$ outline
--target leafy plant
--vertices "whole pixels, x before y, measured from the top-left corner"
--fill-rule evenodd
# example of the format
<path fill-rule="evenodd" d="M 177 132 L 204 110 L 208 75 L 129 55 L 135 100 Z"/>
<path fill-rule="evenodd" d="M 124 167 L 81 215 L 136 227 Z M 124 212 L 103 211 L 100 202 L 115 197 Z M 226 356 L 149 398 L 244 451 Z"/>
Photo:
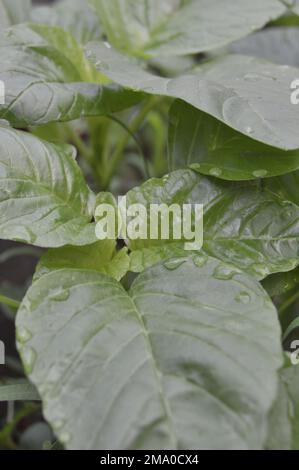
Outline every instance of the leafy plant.
<path fill-rule="evenodd" d="M 4 253 L 2 262 L 24 253 L 40 257 L 33 280 L 20 305 L 1 288 L 0 302 L 16 312 L 17 346 L 25 372 L 22 380 L 5 380 L 0 387 L 0 401 L 42 401 L 43 413 L 60 444 L 69 449 L 299 449 L 299 369 L 292 341 L 298 333 L 299 197 L 299 107 L 291 103 L 291 83 L 299 76 L 297 51 L 299 2 L 230 0 L 109 0 L 63 0 L 51 7 L 32 8 L 29 1 L 0 1 L 0 80 L 5 84 L 5 103 L 0 105 L 0 238 L 42 248 L 42 253 L 15 250 Z M 95 233 L 97 204 L 125 194 L 129 204 L 204 204 L 204 243 L 201 251 L 185 252 L 185 240 L 117 240 L 98 240 Z M 0 434 L 0 446 L 15 448 L 11 423 Z M 13 423 L 36 410 L 26 404 Z"/>

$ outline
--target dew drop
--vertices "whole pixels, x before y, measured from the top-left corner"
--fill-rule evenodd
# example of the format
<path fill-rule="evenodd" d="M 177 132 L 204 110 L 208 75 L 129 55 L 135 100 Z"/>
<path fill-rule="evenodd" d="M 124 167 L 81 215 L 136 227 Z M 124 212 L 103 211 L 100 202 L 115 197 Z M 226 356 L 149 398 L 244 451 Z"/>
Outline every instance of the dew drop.
<path fill-rule="evenodd" d="M 253 129 L 249 126 L 248 125 L 245 129 L 245 132 L 248 134 L 252 134 L 253 133 Z"/>
<path fill-rule="evenodd" d="M 68 289 L 65 289 L 54 292 L 52 295 L 49 296 L 50 300 L 59 301 L 64 301 L 68 299 L 70 295 L 70 291 Z"/>
<path fill-rule="evenodd" d="M 260 264 L 254 264 L 252 267 L 252 268 L 257 276 L 258 275 L 260 279 L 265 278 L 268 274 L 269 276 L 269 271 L 264 265 Z"/>
<path fill-rule="evenodd" d="M 57 431 L 61 429 L 62 429 L 65 424 L 65 420 L 61 419 L 58 419 L 54 421 L 53 426 L 54 430 Z"/>
<path fill-rule="evenodd" d="M 66 432 L 64 432 L 59 435 L 59 440 L 62 444 L 66 444 L 71 440 L 71 436 L 70 433 Z"/>
<path fill-rule="evenodd" d="M 212 176 L 218 177 L 222 174 L 222 170 L 219 168 L 212 168 L 211 170 L 210 168 L 209 174 Z"/>
<path fill-rule="evenodd" d="M 253 176 L 258 177 L 265 177 L 268 173 L 268 171 L 263 169 L 259 169 L 261 170 L 257 170 L 253 172 Z"/>
<path fill-rule="evenodd" d="M 218 266 L 214 271 L 213 275 L 215 279 L 224 280 L 228 280 L 233 278 L 235 276 L 233 275 L 239 274 L 240 271 L 239 271 L 234 268 L 230 266 L 220 265 L 222 266 Z"/>
<path fill-rule="evenodd" d="M 241 292 L 235 299 L 236 301 L 244 304 L 248 304 L 249 303 L 251 299 L 250 295 L 246 292 Z"/>
<path fill-rule="evenodd" d="M 186 260 L 185 258 L 173 258 L 171 259 L 170 259 L 165 262 L 164 263 L 164 267 L 169 270 L 174 270 L 178 268 L 187 261 Z"/>
<path fill-rule="evenodd" d="M 21 355 L 25 370 L 27 374 L 31 374 L 32 372 L 36 361 L 37 355 L 36 351 L 31 347 L 26 347 L 21 351 Z"/>
<path fill-rule="evenodd" d="M 200 268 L 204 266 L 205 265 L 207 261 L 207 257 L 202 256 L 198 255 L 196 255 L 193 257 L 193 261 L 195 266 Z"/>
<path fill-rule="evenodd" d="M 32 333 L 25 327 L 21 326 L 17 328 L 17 334 L 16 334 L 18 342 L 23 344 L 29 341 L 32 337 Z"/>
<path fill-rule="evenodd" d="M 195 163 L 194 164 L 190 164 L 189 167 L 191 170 L 199 172 L 201 167 L 201 164 Z"/>

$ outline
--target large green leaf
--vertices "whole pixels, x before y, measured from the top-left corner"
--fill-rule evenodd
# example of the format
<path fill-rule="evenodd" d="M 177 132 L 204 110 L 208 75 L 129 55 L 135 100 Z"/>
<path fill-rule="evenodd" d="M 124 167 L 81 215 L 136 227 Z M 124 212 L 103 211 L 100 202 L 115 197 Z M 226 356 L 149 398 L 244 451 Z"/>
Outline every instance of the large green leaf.
<path fill-rule="evenodd" d="M 170 170 L 190 167 L 202 174 L 213 175 L 226 180 L 251 180 L 257 178 L 275 176 L 299 169 L 299 150 L 285 151 L 260 143 L 234 130 L 212 117 L 177 99 L 170 109 L 169 120 L 169 166 Z"/>
<path fill-rule="evenodd" d="M 281 364 L 280 330 L 274 306 L 258 283 L 248 276 L 240 273 L 225 281 L 220 275 L 223 268 L 220 262 L 211 258 L 202 266 L 188 258 L 175 269 L 157 265 L 139 276 L 128 294 L 116 280 L 92 271 L 61 270 L 41 277 L 28 291 L 17 316 L 18 347 L 28 374 L 42 396 L 45 417 L 50 422 L 59 438 L 69 449 L 207 449 L 233 449 L 262 448 L 265 437 L 267 414 L 276 395 L 276 371 Z M 84 413 L 78 414 L 84 404 Z"/>
<path fill-rule="evenodd" d="M 0 58 L 1 63 L 0 78 L 5 84 L 5 104 L 0 105 L 0 118 L 6 119 L 16 126 L 20 126 L 47 123 L 53 121 L 66 121 L 85 116 L 105 114 L 120 110 L 130 106 L 140 99 L 136 94 L 121 89 L 112 85 L 108 86 L 101 85 L 102 78 L 85 58 L 81 47 L 69 33 L 53 26 L 33 25 L 19 25 L 5 31 L 0 36 Z"/>
<path fill-rule="evenodd" d="M 84 44 L 92 40 L 98 40 L 102 38 L 102 32 L 98 18 L 94 14 L 88 4 L 88 0 L 62 0 L 49 7 L 44 6 L 34 8 L 32 11 L 31 18 L 33 22 L 38 23 L 46 24 L 50 26 L 58 26 L 73 34 L 79 43 Z"/>
<path fill-rule="evenodd" d="M 109 44 L 94 42 L 86 46 L 87 56 L 94 63 L 101 72 L 122 86 L 152 94 L 163 95 L 182 99 L 196 108 L 211 115 L 230 127 L 254 139 L 269 145 L 286 150 L 291 150 L 299 147 L 299 135 L 298 131 L 299 107 L 291 104 L 290 98 L 291 94 L 290 85 L 298 77 L 299 69 L 272 64 L 263 60 L 246 56 L 230 55 L 214 59 L 203 64 L 187 74 L 172 78 L 161 77 L 148 72 L 138 63 L 132 59 L 118 53 Z"/>
<path fill-rule="evenodd" d="M 127 53 L 146 56 L 158 56 L 181 55 L 207 51 L 227 44 L 260 28 L 272 19 L 279 17 L 285 11 L 285 7 L 277 0 L 237 0 L 224 0 L 220 5 L 218 0 L 110 0 L 89 0 L 98 13 L 108 38 L 114 46 Z"/>
<path fill-rule="evenodd" d="M 278 64 L 299 67 L 299 54 L 297 45 L 299 40 L 299 31 L 298 27 L 271 27 L 253 34 L 231 45 L 230 50 L 235 53 L 258 57 L 265 59 Z"/>
<path fill-rule="evenodd" d="M 82 245 L 91 243 L 95 241 L 94 224 L 91 223 L 95 201 L 95 197 L 86 184 L 83 176 L 75 160 L 74 148 L 66 145 L 55 145 L 39 139 L 27 133 L 15 130 L 0 124 L 0 238 L 21 241 L 43 247 L 56 247 L 68 244 Z"/>
<path fill-rule="evenodd" d="M 9 26 L 27 21 L 29 20 L 30 16 L 31 4 L 31 0 L 0 0 L 0 29 L 9 27 Z"/>
<path fill-rule="evenodd" d="M 290 366 L 283 369 L 280 373 L 280 387 L 278 395 L 270 413 L 269 424 L 269 435 L 267 443 L 267 447 L 270 449 L 279 450 L 287 450 L 291 449 L 295 450 L 299 450 L 299 366 Z"/>
<path fill-rule="evenodd" d="M 106 274 L 118 280 L 122 279 L 129 269 L 129 258 L 127 252 L 127 247 L 117 252 L 115 240 L 100 240 L 92 245 L 77 247 L 73 247 L 69 246 L 50 250 L 43 255 L 39 263 L 35 278 L 39 277 L 51 271 L 65 268 L 80 269 L 96 271 Z"/>
<path fill-rule="evenodd" d="M 150 179 L 140 187 L 135 188 L 127 193 L 127 205 L 136 203 L 143 204 L 149 210 L 150 204 L 199 204 L 204 204 L 204 241 L 203 252 L 233 264 L 261 279 L 270 273 L 292 270 L 299 262 L 299 208 L 291 202 L 286 201 L 278 195 L 266 190 L 255 184 L 234 183 L 226 182 L 210 177 L 201 176 L 190 170 L 179 170 L 162 179 Z M 160 258 L 171 257 L 172 244 L 176 255 L 183 251 L 183 243 L 179 244 L 164 240 L 148 240 L 129 240 L 129 245 L 132 250 L 132 270 L 138 271 L 156 262 Z"/>

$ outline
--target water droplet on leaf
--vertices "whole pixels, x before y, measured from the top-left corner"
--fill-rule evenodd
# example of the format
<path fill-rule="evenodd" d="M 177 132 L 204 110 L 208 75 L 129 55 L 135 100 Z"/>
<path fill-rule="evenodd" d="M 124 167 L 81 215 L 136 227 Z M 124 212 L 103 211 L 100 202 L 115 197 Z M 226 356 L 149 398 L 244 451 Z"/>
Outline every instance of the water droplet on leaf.
<path fill-rule="evenodd" d="M 36 351 L 31 347 L 26 347 L 21 351 L 21 355 L 25 370 L 27 374 L 31 374 L 32 372 L 36 361 L 37 355 Z"/>
<path fill-rule="evenodd" d="M 255 274 L 259 276 L 261 278 L 265 278 L 268 274 L 269 276 L 269 271 L 264 265 L 260 264 L 254 264 L 252 267 L 253 271 L 254 269 Z"/>
<path fill-rule="evenodd" d="M 207 261 L 207 257 L 202 256 L 198 255 L 197 255 L 193 257 L 193 261 L 195 266 L 200 268 L 204 266 L 205 265 Z"/>
<path fill-rule="evenodd" d="M 219 266 L 215 269 L 213 274 L 214 276 L 214 278 L 221 280 L 228 280 L 233 278 L 234 276 L 235 275 L 241 273 L 236 268 L 229 266 L 227 266 L 223 265 Z"/>
<path fill-rule="evenodd" d="M 246 292 L 242 292 L 234 299 L 238 302 L 245 304 L 249 303 L 251 299 L 250 295 Z"/>
<path fill-rule="evenodd" d="M 168 260 L 164 263 L 164 267 L 169 270 L 174 270 L 178 268 L 187 261 L 186 260 L 185 258 L 174 258 L 169 260 Z"/>
<path fill-rule="evenodd" d="M 59 420 L 54 421 L 53 426 L 54 430 L 57 431 L 63 428 L 64 424 L 65 424 L 65 420 L 61 419 L 57 419 Z"/>
<path fill-rule="evenodd" d="M 32 337 L 32 333 L 25 327 L 21 326 L 17 328 L 17 339 L 19 343 L 25 343 L 29 341 Z"/>
<path fill-rule="evenodd" d="M 70 291 L 68 289 L 64 289 L 55 292 L 49 296 L 50 300 L 59 301 L 64 301 L 68 299 L 70 295 Z"/>
<path fill-rule="evenodd" d="M 213 176 L 218 177 L 222 174 L 222 170 L 219 168 L 212 168 L 209 172 L 210 175 Z"/>
<path fill-rule="evenodd" d="M 71 440 L 71 436 L 70 433 L 66 432 L 64 432 L 59 435 L 59 440 L 62 444 L 66 444 Z"/>
<path fill-rule="evenodd" d="M 261 170 L 257 170 L 253 172 L 253 176 L 258 177 L 265 177 L 268 173 L 268 171 L 263 169 L 259 169 Z"/>

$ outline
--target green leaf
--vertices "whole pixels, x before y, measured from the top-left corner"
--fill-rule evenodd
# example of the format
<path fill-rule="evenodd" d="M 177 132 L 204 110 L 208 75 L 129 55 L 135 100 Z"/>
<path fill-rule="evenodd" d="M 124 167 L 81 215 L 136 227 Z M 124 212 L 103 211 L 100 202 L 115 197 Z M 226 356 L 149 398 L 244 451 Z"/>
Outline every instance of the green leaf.
<path fill-rule="evenodd" d="M 127 193 L 127 205 L 136 203 L 143 204 L 149 210 L 151 204 L 196 204 L 203 204 L 204 214 L 204 241 L 203 252 L 227 262 L 233 264 L 260 279 L 271 273 L 293 270 L 298 264 L 299 236 L 299 209 L 296 205 L 281 198 L 277 195 L 265 190 L 256 184 L 232 183 L 199 175 L 189 170 L 178 170 L 161 179 L 150 179 L 140 187 L 135 188 Z M 138 271 L 170 255 L 172 248 L 172 242 L 167 240 L 148 240 L 129 240 L 129 245 L 133 253 L 133 258 L 131 268 Z M 175 254 L 183 250 L 183 243 L 174 243 Z"/>
<path fill-rule="evenodd" d="M 212 117 L 177 99 L 171 107 L 169 117 L 169 169 L 174 170 L 189 167 L 202 174 L 216 176 L 222 179 L 235 181 L 256 179 L 257 178 L 275 176 L 294 171 L 299 168 L 299 150 L 284 151 L 258 142 L 234 130 Z"/>
<path fill-rule="evenodd" d="M 280 329 L 274 306 L 258 283 L 249 276 L 238 274 L 224 281 L 218 274 L 224 268 L 218 260 L 210 259 L 201 268 L 189 258 L 175 269 L 157 265 L 139 276 L 128 294 L 119 283 L 104 275 L 89 271 L 62 270 L 43 276 L 29 289 L 17 318 L 18 347 L 28 374 L 43 398 L 45 416 L 61 441 L 69 449 L 207 449 L 244 449 L 261 448 L 265 439 L 267 414 L 275 397 L 277 381 L 276 371 L 281 365 Z M 84 412 L 78 420 L 78 412 L 84 404 Z"/>
<path fill-rule="evenodd" d="M 0 0 L 0 29 L 6 28 L 12 25 L 25 22 L 29 20 L 30 16 L 31 4 L 31 0 Z"/>
<path fill-rule="evenodd" d="M 263 282 L 263 286 L 270 296 L 270 297 L 279 296 L 288 292 L 296 287 L 299 283 L 299 268 L 286 273 L 277 273 L 267 277 Z"/>
<path fill-rule="evenodd" d="M 276 0 L 237 0 L 227 0 L 219 6 L 219 0 L 150 0 L 112 0 L 108 2 L 104 0 L 89 0 L 98 13 L 108 38 L 113 45 L 126 53 L 144 56 L 158 56 L 183 55 L 201 52 L 221 47 L 262 27 L 269 21 L 282 15 L 286 7 Z"/>
<path fill-rule="evenodd" d="M 39 395 L 34 386 L 25 379 L 6 379 L 3 381 L 0 380 L 0 402 L 3 401 L 39 401 L 40 399 Z"/>
<path fill-rule="evenodd" d="M 299 147 L 299 137 L 297 124 L 299 119 L 299 107 L 292 104 L 290 99 L 291 93 L 290 84 L 297 78 L 299 73 L 298 69 L 269 63 L 263 60 L 246 56 L 232 55 L 216 58 L 199 66 L 191 72 L 172 78 L 167 78 L 155 75 L 147 71 L 137 62 L 130 58 L 116 52 L 109 44 L 94 42 L 86 46 L 87 57 L 94 63 L 101 72 L 115 82 L 125 87 L 151 94 L 168 96 L 181 99 L 198 109 L 209 114 L 230 127 L 260 142 L 286 150 L 292 150 Z"/>
<path fill-rule="evenodd" d="M 86 184 L 85 180 L 75 160 L 75 152 L 73 147 L 66 145 L 55 145 L 39 139 L 27 133 L 15 130 L 9 127 L 0 126 L 0 238 L 19 241 L 43 247 L 59 247 L 67 244 L 82 245 L 92 243 L 96 241 L 92 220 L 95 201 L 95 197 Z"/>
<path fill-rule="evenodd" d="M 65 247 L 56 249 L 52 249 L 42 256 L 35 275 L 35 279 L 54 270 L 67 268 L 74 269 L 81 269 L 95 271 L 106 274 L 120 281 L 129 270 L 129 258 L 127 254 L 127 247 L 117 252 L 116 247 L 116 242 L 112 240 L 103 240 L 91 245 L 80 247 Z"/>
<path fill-rule="evenodd" d="M 100 40 L 103 36 L 99 21 L 89 6 L 87 0 L 61 0 L 61 1 L 48 7 L 45 6 L 33 8 L 31 18 L 34 23 L 45 24 L 52 26 L 58 26 L 72 34 L 80 44 L 85 44 L 92 40 Z"/>
<path fill-rule="evenodd" d="M 297 46 L 299 39 L 299 31 L 298 27 L 272 27 L 255 33 L 246 38 L 235 43 L 230 46 L 230 51 L 239 54 L 243 54 L 262 58 L 278 64 L 299 67 L 299 55 Z"/>
<path fill-rule="evenodd" d="M 13 27 L 0 34 L 1 67 L 0 78 L 5 84 L 5 104 L 0 105 L 0 118 L 8 120 L 15 126 L 19 127 L 44 124 L 49 122 L 73 120 L 85 116 L 108 114 L 131 106 L 140 100 L 140 95 L 119 88 L 113 85 L 102 86 L 103 78 L 85 58 L 81 47 L 73 38 L 71 34 L 58 28 L 41 25 L 27 24 Z"/>
<path fill-rule="evenodd" d="M 299 366 L 291 366 L 283 369 L 280 373 L 280 389 L 276 400 L 272 408 L 269 419 L 269 435 L 267 443 L 267 448 L 275 450 L 299 450 Z"/>

